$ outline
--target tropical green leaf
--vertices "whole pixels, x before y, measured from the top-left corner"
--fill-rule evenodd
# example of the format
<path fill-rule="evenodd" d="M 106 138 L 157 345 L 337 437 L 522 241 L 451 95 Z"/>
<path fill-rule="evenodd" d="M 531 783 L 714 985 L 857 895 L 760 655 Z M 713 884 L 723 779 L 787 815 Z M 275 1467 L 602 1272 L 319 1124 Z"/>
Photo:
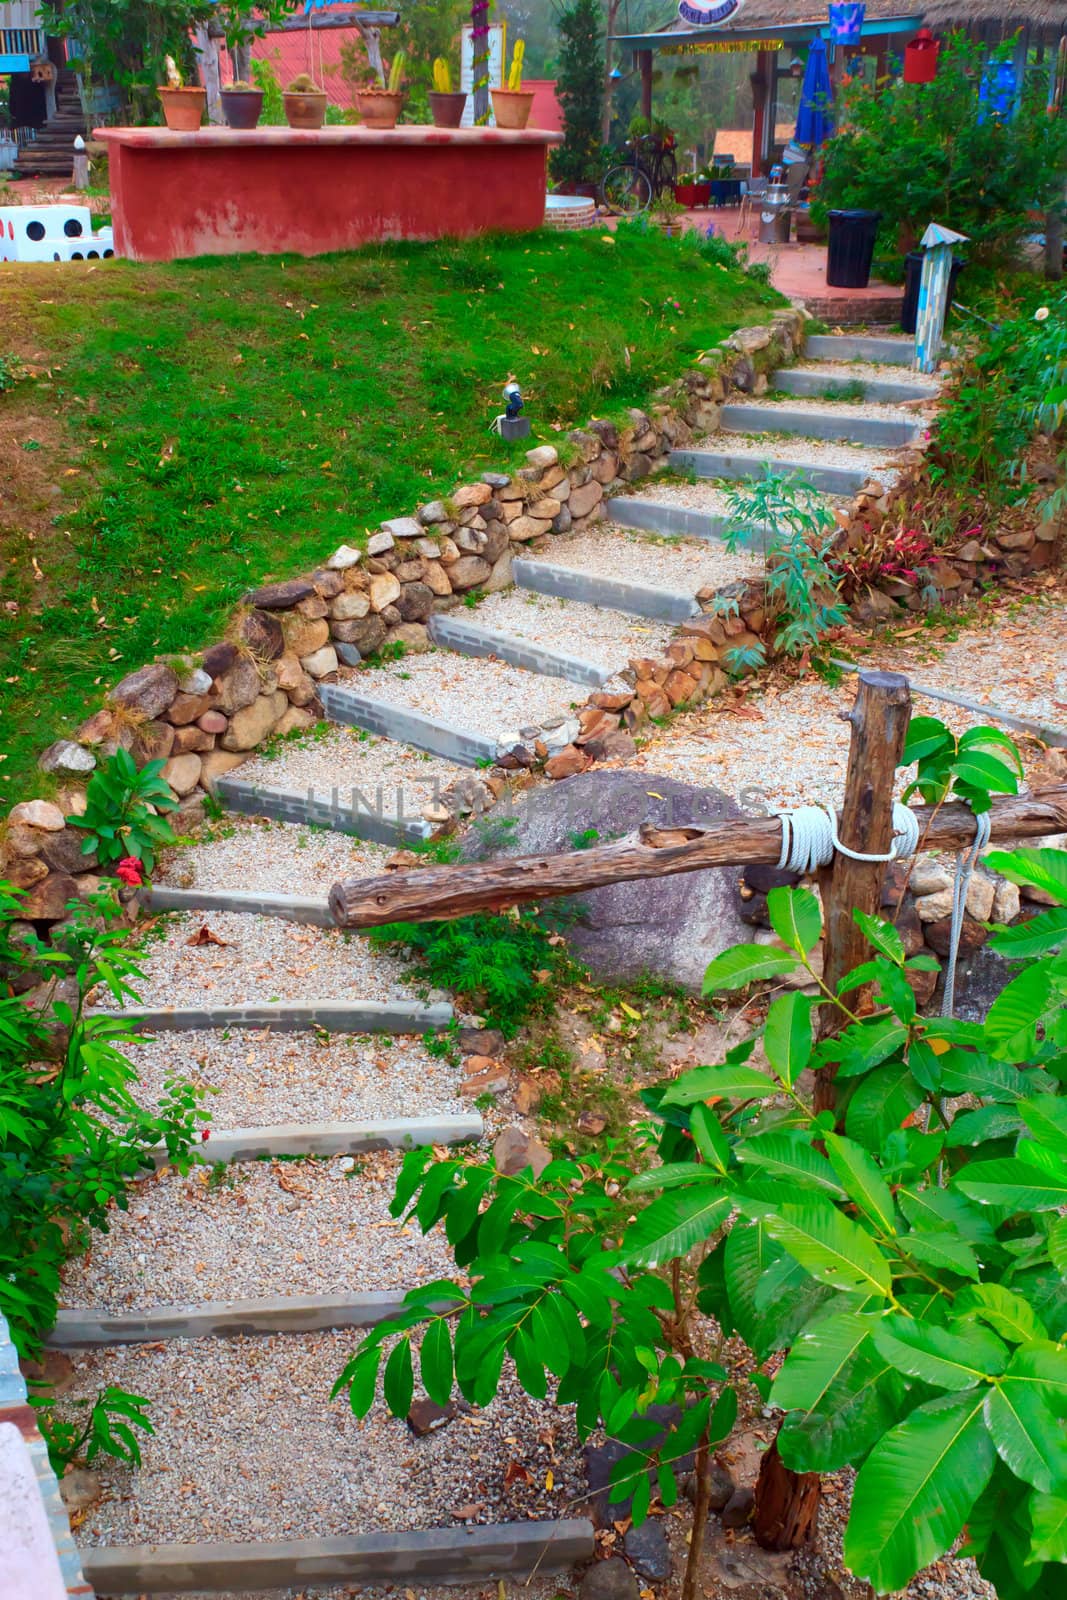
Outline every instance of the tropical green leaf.
<path fill-rule="evenodd" d="M 978 749 L 974 749 L 959 755 L 953 763 L 951 769 L 956 778 L 970 787 L 990 793 L 1016 794 L 1018 790 L 1018 778 L 1012 770 L 994 756 Z"/>
<path fill-rule="evenodd" d="M 764 1073 L 740 1064 L 725 1064 L 698 1067 L 681 1075 L 668 1089 L 662 1100 L 665 1105 L 689 1105 L 712 1099 L 741 1099 L 764 1098 L 779 1092 L 778 1085 Z"/>
<path fill-rule="evenodd" d="M 944 724 L 935 718 L 919 716 L 910 720 L 900 765 L 906 767 L 939 751 L 953 749 L 954 742 L 951 734 Z"/>
<path fill-rule="evenodd" d="M 952 1183 L 964 1193 L 980 1204 L 1007 1207 L 1011 1212 L 1053 1210 L 1067 1204 L 1067 1177 L 1041 1173 L 1036 1167 L 1018 1157 L 1008 1157 L 987 1161 L 972 1162 L 957 1174 Z"/>
<path fill-rule="evenodd" d="M 709 1182 L 706 1186 L 667 1193 L 651 1203 L 628 1229 L 622 1244 L 621 1259 L 633 1265 L 652 1267 L 685 1255 L 698 1243 L 708 1239 L 728 1216 L 732 1208 L 731 1197 L 723 1194 L 720 1187 Z"/>
<path fill-rule="evenodd" d="M 1004 1382 L 1024 1384 L 1032 1387 L 1042 1394 L 1058 1417 L 1067 1417 L 1067 1349 L 1050 1341 L 1035 1341 L 1017 1350 L 1004 1377 Z"/>
<path fill-rule="evenodd" d="M 953 1305 L 953 1313 L 956 1318 L 977 1317 L 988 1324 L 1000 1335 L 1016 1345 L 1047 1340 L 1047 1331 L 1034 1309 L 1022 1295 L 997 1283 L 968 1285 L 957 1295 Z"/>
<path fill-rule="evenodd" d="M 870 1340 L 873 1325 L 870 1318 L 852 1313 L 841 1313 L 822 1318 L 799 1335 L 773 1382 L 769 1403 L 776 1409 L 814 1411 L 820 1408 L 830 1390 L 860 1349 Z"/>
<path fill-rule="evenodd" d="M 838 1290 L 855 1291 L 884 1297 L 890 1293 L 891 1278 L 888 1264 L 869 1235 L 830 1205 L 813 1201 L 804 1204 L 783 1206 L 777 1216 L 768 1219 L 767 1226 L 770 1233 L 812 1276 Z"/>
<path fill-rule="evenodd" d="M 784 943 L 799 954 L 805 954 L 814 948 L 822 934 L 822 917 L 818 901 L 812 891 L 801 888 L 776 887 L 769 890 L 767 898 L 768 916 L 774 931 Z"/>
<path fill-rule="evenodd" d="M 1029 1506 L 1032 1528 L 1032 1544 L 1030 1553 L 1032 1560 L 1060 1563 L 1067 1562 L 1067 1489 L 1058 1493 L 1036 1493 L 1030 1496 Z"/>
<path fill-rule="evenodd" d="M 918 1408 L 877 1443 L 857 1476 L 844 1544 L 844 1559 L 850 1571 L 882 1593 L 903 1589 L 917 1572 L 950 1549 L 959 1534 L 974 1503 L 991 1476 L 995 1453 L 983 1420 L 984 1390 L 973 1390 L 961 1395 L 943 1396 Z"/>
<path fill-rule="evenodd" d="M 690 1129 L 698 1149 L 704 1160 L 722 1174 L 726 1173 L 730 1157 L 730 1147 L 717 1117 L 711 1108 L 701 1102 L 693 1106 L 690 1118 Z"/>
<path fill-rule="evenodd" d="M 850 1139 L 831 1133 L 826 1136 L 825 1142 L 828 1156 L 833 1167 L 850 1198 L 875 1226 L 885 1233 L 892 1234 L 896 1231 L 896 1210 L 892 1195 L 875 1162 L 865 1149 Z"/>
<path fill-rule="evenodd" d="M 1067 1277 L 1067 1217 L 1061 1216 L 1050 1224 L 1048 1236 L 1049 1251 L 1052 1262 L 1056 1269 L 1062 1276 Z"/>
<path fill-rule="evenodd" d="M 863 1020 L 848 1027 L 839 1034 L 825 1040 L 815 1049 L 815 1061 L 820 1064 L 832 1064 L 836 1066 L 836 1077 L 843 1078 L 859 1075 L 880 1064 L 898 1051 L 908 1038 L 908 1028 L 892 1016 L 883 1016 Z"/>
<path fill-rule="evenodd" d="M 789 1411 L 778 1434 L 778 1447 L 787 1466 L 796 1471 L 831 1472 L 862 1459 L 876 1441 L 899 1420 L 905 1391 L 904 1381 L 878 1353 L 869 1337 L 845 1363 L 815 1408 Z"/>
<path fill-rule="evenodd" d="M 1047 954 L 1062 947 L 1067 941 L 1067 909 L 1053 907 L 1028 920 L 1002 929 L 994 937 L 990 944 L 996 952 L 1008 959 L 1017 959 Z"/>
<path fill-rule="evenodd" d="M 868 943 L 883 956 L 898 966 L 902 966 L 905 960 L 905 952 L 902 939 L 897 929 L 889 922 L 854 908 L 853 919 L 863 932 Z"/>
<path fill-rule="evenodd" d="M 961 1050 L 950 1050 L 942 1059 L 941 1088 L 950 1095 L 975 1094 L 994 1101 L 1011 1102 L 1025 1098 L 1033 1092 L 1032 1084 L 1025 1075 L 1013 1066 L 981 1055 L 973 1055 Z"/>
<path fill-rule="evenodd" d="M 1022 847 L 1010 852 L 992 851 L 986 858 L 986 863 L 990 868 L 1018 885 L 1032 885 L 1067 905 L 1067 853 L 1063 849 Z"/>
<path fill-rule="evenodd" d="M 786 975 L 795 971 L 799 963 L 795 954 L 776 947 L 756 944 L 744 944 L 730 948 L 712 961 L 706 970 L 701 991 L 706 995 L 747 987 L 754 982 Z"/>
<path fill-rule="evenodd" d="M 413 1366 L 410 1339 L 404 1336 L 394 1347 L 387 1361 L 384 1374 L 383 1387 L 385 1401 L 391 1413 L 398 1417 L 406 1417 L 410 1411 L 414 1389 Z"/>
<path fill-rule="evenodd" d="M 777 1132 L 773 1131 L 754 1136 L 738 1144 L 735 1154 L 741 1162 L 819 1189 L 842 1198 L 844 1192 L 827 1160 L 814 1148 L 811 1135 L 795 1130 Z"/>
<path fill-rule="evenodd" d="M 877 1152 L 888 1134 L 901 1126 L 923 1099 L 923 1093 L 905 1062 L 897 1062 L 878 1068 L 860 1083 L 850 1098 L 846 1111 L 846 1132 L 871 1152 Z"/>
<path fill-rule="evenodd" d="M 949 1271 L 974 1279 L 980 1277 L 980 1268 L 973 1248 L 963 1239 L 954 1234 L 916 1231 L 907 1235 L 901 1242 L 906 1253 L 914 1259 L 936 1269 Z"/>
<path fill-rule="evenodd" d="M 1001 1458 L 1016 1476 L 1046 1493 L 1059 1481 L 1067 1478 L 1067 1446 L 1063 1426 L 1054 1415 L 1047 1402 L 1031 1385 L 1014 1383 L 1009 1380 L 994 1386 L 987 1394 L 985 1411 L 986 1425 Z"/>
<path fill-rule="evenodd" d="M 1058 1004 L 1051 975 L 1045 966 L 1038 964 L 1026 970 L 1010 981 L 993 1002 L 986 1017 L 985 1026 L 988 1037 L 1021 1058 L 1033 1053 L 1036 1046 L 1036 1027 L 1052 1006 Z"/>
<path fill-rule="evenodd" d="M 873 1335 L 878 1351 L 900 1371 L 935 1387 L 957 1391 L 967 1389 L 990 1375 L 999 1375 L 1008 1364 L 1009 1352 L 1000 1339 L 989 1330 L 974 1324 L 951 1330 L 903 1316 L 896 1315 L 879 1323 Z"/>
<path fill-rule="evenodd" d="M 447 1322 L 441 1317 L 431 1322 L 426 1329 L 420 1349 L 420 1369 L 423 1386 L 429 1398 L 436 1404 L 442 1406 L 446 1405 L 451 1397 L 453 1381 L 453 1363 L 451 1339 Z"/>
<path fill-rule="evenodd" d="M 764 1034 L 764 1047 L 769 1062 L 780 1080 L 791 1089 L 811 1059 L 813 1045 L 812 1024 L 812 1002 L 810 998 L 795 991 L 773 1001 L 769 1009 Z"/>

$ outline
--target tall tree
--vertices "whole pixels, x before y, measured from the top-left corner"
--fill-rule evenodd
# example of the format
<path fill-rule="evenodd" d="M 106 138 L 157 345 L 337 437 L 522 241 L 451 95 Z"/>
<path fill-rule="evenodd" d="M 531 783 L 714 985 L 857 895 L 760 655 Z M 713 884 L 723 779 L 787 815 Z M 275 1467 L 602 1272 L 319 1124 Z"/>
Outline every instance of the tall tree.
<path fill-rule="evenodd" d="M 604 54 L 602 36 L 602 15 L 599 0 L 571 0 L 557 11 L 560 43 L 557 95 L 563 111 L 564 143 L 552 155 L 552 173 L 557 179 L 572 182 L 594 181 L 598 175 L 604 100 Z"/>

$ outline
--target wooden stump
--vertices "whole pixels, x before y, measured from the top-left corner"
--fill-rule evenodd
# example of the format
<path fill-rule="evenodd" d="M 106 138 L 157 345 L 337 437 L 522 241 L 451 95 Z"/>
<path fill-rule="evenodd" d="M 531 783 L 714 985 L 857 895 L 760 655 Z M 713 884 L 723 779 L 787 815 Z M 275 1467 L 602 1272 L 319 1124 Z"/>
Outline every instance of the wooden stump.
<path fill-rule="evenodd" d="M 780 1456 L 776 1440 L 762 1460 L 757 1486 L 753 1518 L 754 1537 L 761 1547 L 773 1551 L 784 1551 L 799 1548 L 812 1542 L 816 1531 L 821 1494 L 819 1474 L 815 1473 L 796 1473 L 786 1467 Z"/>

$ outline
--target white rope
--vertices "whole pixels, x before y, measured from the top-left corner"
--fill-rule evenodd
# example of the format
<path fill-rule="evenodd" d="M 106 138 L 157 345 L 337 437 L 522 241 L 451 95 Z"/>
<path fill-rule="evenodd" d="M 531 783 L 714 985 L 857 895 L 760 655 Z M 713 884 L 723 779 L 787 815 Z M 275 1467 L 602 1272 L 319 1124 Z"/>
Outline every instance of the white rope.
<path fill-rule="evenodd" d="M 952 1017 L 954 1013 L 956 970 L 959 946 L 969 885 L 980 855 L 989 843 L 991 835 L 991 816 L 989 811 L 975 815 L 975 836 L 972 844 L 957 855 L 948 956 L 943 995 L 942 1013 L 943 1017 Z"/>
<path fill-rule="evenodd" d="M 868 854 L 855 851 L 843 845 L 838 835 L 836 811 L 827 806 L 803 806 L 793 811 L 777 810 L 773 813 L 780 818 L 782 826 L 782 847 L 778 867 L 807 875 L 832 862 L 835 851 L 856 861 L 887 862 L 916 854 L 921 830 L 917 814 L 901 802 L 893 802 L 893 839 L 889 852 L 882 854 Z"/>

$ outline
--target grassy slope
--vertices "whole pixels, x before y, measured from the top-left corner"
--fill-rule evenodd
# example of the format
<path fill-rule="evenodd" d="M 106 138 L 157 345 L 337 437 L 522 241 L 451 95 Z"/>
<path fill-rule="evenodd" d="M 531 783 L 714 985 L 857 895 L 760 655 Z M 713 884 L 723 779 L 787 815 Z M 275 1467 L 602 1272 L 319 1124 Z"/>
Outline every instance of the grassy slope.
<path fill-rule="evenodd" d="M 660 235 L 622 232 L 609 244 L 599 234 L 508 236 L 458 245 L 388 247 L 309 261 L 252 257 L 170 265 L 18 269 L 0 277 L 0 344 L 43 372 L 0 397 L 0 442 L 15 489 L 0 498 L 5 607 L 0 613 L 2 746 L 0 797 L 41 787 L 33 762 L 47 739 L 70 729 L 100 700 L 102 687 L 155 653 L 195 648 L 217 637 L 228 609 L 250 581 L 298 573 L 323 560 L 341 540 L 359 544 L 379 520 L 451 488 L 462 472 L 497 467 L 522 454 L 485 431 L 510 373 L 519 377 L 537 435 L 636 403 L 740 323 L 760 320 L 776 294 Z"/>

